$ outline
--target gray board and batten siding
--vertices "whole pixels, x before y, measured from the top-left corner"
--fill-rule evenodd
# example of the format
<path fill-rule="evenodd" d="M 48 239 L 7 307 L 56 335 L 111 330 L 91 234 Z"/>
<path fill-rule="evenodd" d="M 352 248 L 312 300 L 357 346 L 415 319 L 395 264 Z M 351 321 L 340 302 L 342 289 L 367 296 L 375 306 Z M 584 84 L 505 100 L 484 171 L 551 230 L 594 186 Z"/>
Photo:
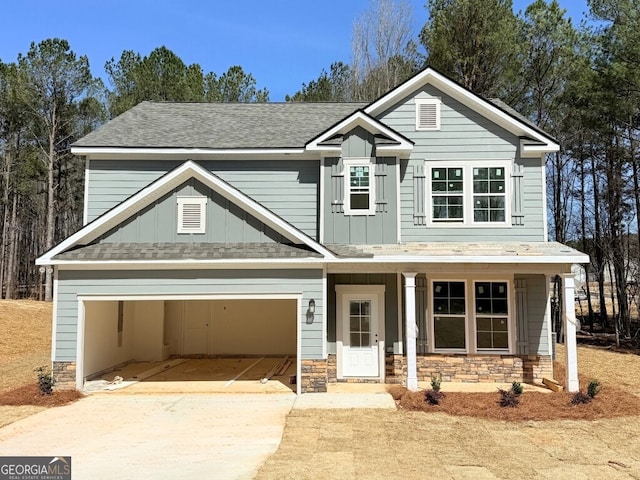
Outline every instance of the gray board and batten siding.
<path fill-rule="evenodd" d="M 319 172 L 318 163 L 313 161 L 304 161 L 296 162 L 284 160 L 264 161 L 222 161 L 199 161 L 198 164 L 217 175 L 237 189 L 275 213 L 314 239 L 318 240 L 318 204 Z M 177 160 L 90 160 L 88 183 L 87 218 L 89 222 L 106 212 L 184 162 Z"/>
<path fill-rule="evenodd" d="M 399 102 L 378 116 L 381 121 L 415 143 L 410 159 L 401 161 L 400 197 L 401 205 L 401 233 L 403 242 L 440 241 L 492 241 L 499 240 L 544 241 L 544 165 L 540 158 L 520 158 L 519 151 L 520 139 L 458 101 L 427 84 L 422 90 Z M 424 199 L 426 184 L 430 180 L 425 177 L 424 161 L 435 163 L 439 161 L 510 160 L 514 162 L 511 183 L 511 227 L 480 226 L 448 227 L 443 226 L 427 227 L 425 219 L 426 209 L 430 208 L 429 201 Z M 415 98 L 435 98 L 441 99 L 441 125 L 438 131 L 415 131 Z"/>
<path fill-rule="evenodd" d="M 342 145 L 342 158 L 325 158 L 323 171 L 325 188 L 324 203 L 324 242 L 340 244 L 390 244 L 397 243 L 397 159 L 393 157 L 376 157 L 374 136 L 359 126 L 344 137 Z M 375 215 L 344 215 L 345 191 L 345 179 L 344 158 L 370 158 L 373 165 L 373 177 L 375 197 Z"/>
<path fill-rule="evenodd" d="M 301 345 L 302 359 L 322 359 L 323 341 L 322 315 L 325 308 L 322 295 L 323 278 L 321 269 L 267 270 L 161 270 L 139 271 L 96 271 L 60 270 L 58 276 L 55 361 L 76 361 L 78 314 L 78 295 L 97 295 L 112 296 L 116 301 L 119 296 L 145 295 L 162 299 L 164 295 L 246 295 L 250 293 L 256 295 L 301 295 Z M 305 320 L 308 304 L 312 298 L 315 302 L 315 315 L 313 323 Z"/>
<path fill-rule="evenodd" d="M 98 241 L 102 243 L 167 243 L 196 242 L 237 244 L 246 243 L 287 243 L 282 236 L 238 206 L 193 178 L 140 211 L 117 227 L 103 235 Z M 178 210 L 177 199 L 182 196 L 191 197 L 204 197 L 208 198 L 205 210 L 205 234 L 186 233 L 178 233 Z"/>

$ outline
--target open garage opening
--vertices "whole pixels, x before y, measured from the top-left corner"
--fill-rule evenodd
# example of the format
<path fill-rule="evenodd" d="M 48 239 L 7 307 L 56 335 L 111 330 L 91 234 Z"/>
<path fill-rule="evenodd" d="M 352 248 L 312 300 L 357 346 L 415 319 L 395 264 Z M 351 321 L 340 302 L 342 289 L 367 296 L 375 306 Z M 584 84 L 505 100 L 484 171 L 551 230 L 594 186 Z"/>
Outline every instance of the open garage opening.
<path fill-rule="evenodd" d="M 152 299 L 84 300 L 84 328 L 80 339 L 83 346 L 81 378 L 93 386 L 110 384 L 115 388 L 126 387 L 126 391 L 226 391 L 230 392 L 297 391 L 298 373 L 298 299 L 285 299 L 244 298 L 240 299 Z"/>

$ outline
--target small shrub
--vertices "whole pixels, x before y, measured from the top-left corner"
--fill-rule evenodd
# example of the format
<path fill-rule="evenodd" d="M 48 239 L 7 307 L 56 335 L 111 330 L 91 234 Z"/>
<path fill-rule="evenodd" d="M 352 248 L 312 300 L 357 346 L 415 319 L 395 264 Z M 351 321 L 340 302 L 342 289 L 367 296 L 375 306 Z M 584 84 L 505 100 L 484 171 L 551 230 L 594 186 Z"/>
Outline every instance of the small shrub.
<path fill-rule="evenodd" d="M 433 373 L 431 375 L 431 379 L 430 386 L 431 384 L 431 389 L 436 392 L 439 392 L 441 388 L 442 376 L 439 372 L 438 374 Z"/>
<path fill-rule="evenodd" d="M 510 407 L 514 408 L 518 406 L 519 402 L 519 398 L 517 394 L 512 390 L 507 390 L 499 389 L 500 399 L 499 403 L 501 407 Z"/>
<path fill-rule="evenodd" d="M 34 370 L 37 374 L 38 382 L 38 387 L 41 395 L 52 395 L 53 391 L 54 380 L 52 374 L 44 366 L 40 366 Z"/>
<path fill-rule="evenodd" d="M 591 380 L 588 385 L 587 390 L 587 394 L 589 397 L 593 399 L 598 394 L 601 389 L 601 383 L 596 380 Z"/>
<path fill-rule="evenodd" d="M 431 405 L 439 405 L 440 401 L 444 398 L 445 394 L 442 392 L 438 390 L 432 389 L 425 391 L 425 400 Z"/>
<path fill-rule="evenodd" d="M 514 381 L 511 386 L 511 393 L 512 391 L 515 395 L 519 395 L 522 394 L 524 388 L 520 382 L 518 382 Z"/>
<path fill-rule="evenodd" d="M 580 391 L 576 393 L 572 396 L 571 404 L 574 405 L 587 404 L 591 402 L 592 398 L 592 397 Z"/>

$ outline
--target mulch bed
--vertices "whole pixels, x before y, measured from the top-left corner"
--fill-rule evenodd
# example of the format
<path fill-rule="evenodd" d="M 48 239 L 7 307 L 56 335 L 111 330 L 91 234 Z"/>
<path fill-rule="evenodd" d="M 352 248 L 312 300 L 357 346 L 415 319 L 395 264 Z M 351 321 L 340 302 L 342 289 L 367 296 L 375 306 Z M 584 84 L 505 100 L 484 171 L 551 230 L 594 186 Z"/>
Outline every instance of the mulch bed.
<path fill-rule="evenodd" d="M 0 394 L 0 405 L 11 406 L 33 405 L 36 406 L 51 407 L 65 405 L 84 397 L 81 392 L 74 390 L 68 390 L 54 391 L 51 395 L 41 394 L 36 383 L 19 387 Z"/>
<path fill-rule="evenodd" d="M 500 395 L 496 388 L 496 393 L 472 393 L 446 392 L 439 405 L 431 405 L 425 398 L 425 391 L 411 392 L 400 386 L 391 387 L 390 392 L 400 409 L 413 411 L 436 412 L 493 420 L 514 421 L 538 421 L 563 419 L 576 420 L 590 420 L 640 415 L 640 397 L 604 383 L 600 391 L 589 404 L 571 405 L 573 394 L 567 392 L 555 393 L 525 392 L 519 396 L 519 405 L 515 407 L 501 407 L 500 402 Z M 562 385 L 566 379 L 563 366 L 556 362 L 554 366 L 555 377 Z M 581 391 L 585 392 L 589 379 L 580 377 Z"/>

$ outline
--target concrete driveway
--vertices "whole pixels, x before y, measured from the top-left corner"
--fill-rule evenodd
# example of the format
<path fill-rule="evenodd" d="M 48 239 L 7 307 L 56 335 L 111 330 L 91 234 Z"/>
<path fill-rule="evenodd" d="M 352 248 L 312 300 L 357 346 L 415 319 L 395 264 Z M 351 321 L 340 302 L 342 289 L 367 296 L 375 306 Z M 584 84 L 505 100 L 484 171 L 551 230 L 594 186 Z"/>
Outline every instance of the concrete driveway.
<path fill-rule="evenodd" d="M 201 478 L 230 479 L 251 479 L 268 456 L 276 451 L 283 433 L 286 415 L 290 412 L 296 398 L 293 393 L 272 394 L 199 394 L 119 395 L 95 394 L 68 406 L 49 409 L 0 429 L 0 455 L 47 456 L 72 456 L 72 476 L 75 480 L 90 479 L 188 479 Z"/>

